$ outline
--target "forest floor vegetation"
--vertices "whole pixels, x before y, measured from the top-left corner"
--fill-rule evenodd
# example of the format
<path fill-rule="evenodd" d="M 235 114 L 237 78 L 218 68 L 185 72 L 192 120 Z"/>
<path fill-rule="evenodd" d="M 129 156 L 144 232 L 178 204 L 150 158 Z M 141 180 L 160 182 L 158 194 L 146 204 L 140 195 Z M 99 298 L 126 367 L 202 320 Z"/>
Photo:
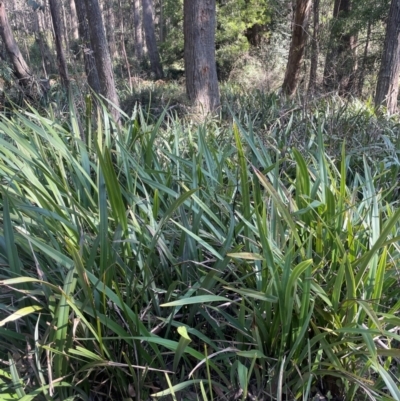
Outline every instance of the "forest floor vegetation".
<path fill-rule="evenodd" d="M 52 95 L 47 108 L 18 110 L 0 118 L 0 400 L 137 400 L 160 399 L 183 400 L 399 400 L 400 289 L 399 116 L 389 117 L 375 110 L 371 102 L 333 97 L 288 100 L 279 95 L 228 84 L 221 86 L 222 106 L 218 116 L 197 124 L 184 101 L 182 87 L 172 82 L 145 83 L 124 88 L 122 125 L 115 125 L 105 107 L 93 113 L 94 105 L 90 96 L 78 103 L 80 121 Z"/>

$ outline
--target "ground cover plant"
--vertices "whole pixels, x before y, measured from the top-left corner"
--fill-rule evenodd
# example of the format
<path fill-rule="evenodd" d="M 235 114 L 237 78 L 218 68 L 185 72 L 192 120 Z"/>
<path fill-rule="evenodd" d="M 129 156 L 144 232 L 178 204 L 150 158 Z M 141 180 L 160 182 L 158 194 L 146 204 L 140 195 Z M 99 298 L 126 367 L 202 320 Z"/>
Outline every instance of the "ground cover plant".
<path fill-rule="evenodd" d="M 398 122 L 378 115 L 366 104 L 329 98 L 301 108 L 275 95 L 254 92 L 245 97 L 226 87 L 227 103 L 220 117 L 198 124 L 186 117 L 178 119 L 170 109 L 155 115 L 137 106 L 117 127 L 106 110 L 99 112 L 96 125 L 91 123 L 89 98 L 86 103 L 85 141 L 81 140 L 79 124 L 72 112 L 69 119 L 40 114 L 33 108 L 0 120 L 1 223 L 0 228 L 0 391 L 2 399 L 72 399 L 95 400 L 198 399 L 287 400 L 325 397 L 329 399 L 400 399 L 398 386 L 399 298 L 398 260 L 399 256 L 398 157 Z"/>

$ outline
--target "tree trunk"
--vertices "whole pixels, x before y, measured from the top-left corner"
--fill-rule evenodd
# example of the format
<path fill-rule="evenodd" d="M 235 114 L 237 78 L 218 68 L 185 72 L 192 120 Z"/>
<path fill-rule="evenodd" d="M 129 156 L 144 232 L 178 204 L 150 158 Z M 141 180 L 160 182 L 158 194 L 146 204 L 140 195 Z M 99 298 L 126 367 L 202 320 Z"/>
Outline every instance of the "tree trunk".
<path fill-rule="evenodd" d="M 318 61 L 319 53 L 319 12 L 320 0 L 314 0 L 313 7 L 313 32 L 311 50 L 311 61 L 309 82 L 308 91 L 309 94 L 313 94 L 315 92 L 317 80 Z"/>
<path fill-rule="evenodd" d="M 64 2 L 59 2 L 59 0 L 56 2 L 60 4 L 61 4 L 61 8 L 62 14 L 61 13 L 59 18 L 60 28 L 60 32 L 59 32 L 61 40 L 61 48 L 62 46 L 62 38 L 64 39 L 65 47 L 65 49 L 70 49 L 70 44 L 69 40 L 68 27 L 65 9 Z M 52 17 L 53 28 L 54 26 L 54 21 Z"/>
<path fill-rule="evenodd" d="M 400 0 L 392 0 L 386 30 L 386 34 L 383 52 L 376 90 L 375 99 L 375 105 L 378 106 L 382 105 L 386 106 L 389 113 L 394 114 L 397 110 L 397 103 L 400 67 Z"/>
<path fill-rule="evenodd" d="M 69 78 L 68 73 L 67 66 L 64 53 L 62 46 L 61 21 L 60 12 L 58 4 L 58 0 L 49 0 L 50 10 L 53 24 L 55 39 L 57 58 L 59 74 L 60 76 L 62 85 L 68 94 L 69 91 Z"/>
<path fill-rule="evenodd" d="M 4 2 L 0 2 L 0 35 L 5 46 L 7 51 L 7 53 L 13 66 L 13 71 L 20 84 L 27 89 L 32 83 L 33 77 L 29 68 L 22 55 L 14 37 L 9 23 L 6 11 Z"/>
<path fill-rule="evenodd" d="M 70 8 L 70 24 L 71 36 L 74 40 L 78 40 L 79 38 L 78 21 L 76 9 L 75 4 L 75 0 L 69 0 Z"/>
<path fill-rule="evenodd" d="M 133 10 L 134 27 L 135 39 L 135 55 L 139 62 L 141 62 L 143 58 L 143 43 L 142 26 L 142 22 L 140 4 L 140 0 L 133 0 L 132 6 Z"/>
<path fill-rule="evenodd" d="M 159 37 L 160 43 L 163 43 L 165 39 L 165 30 L 164 11 L 164 7 L 163 0 L 160 0 L 160 4 L 159 21 Z"/>
<path fill-rule="evenodd" d="M 186 90 L 189 100 L 201 108 L 204 114 L 215 111 L 220 105 L 220 99 L 217 75 L 215 55 L 215 37 L 216 15 L 216 5 L 215 0 L 184 0 L 184 54 L 186 85 Z"/>
<path fill-rule="evenodd" d="M 143 16 L 143 25 L 145 33 L 146 43 L 152 72 L 157 80 L 163 78 L 163 72 L 160 60 L 156 39 L 153 13 L 153 9 L 152 0 L 142 0 Z"/>
<path fill-rule="evenodd" d="M 88 19 L 91 42 L 93 48 L 96 65 L 100 83 L 101 94 L 112 103 L 116 106 L 115 107 L 108 105 L 111 114 L 116 122 L 119 122 L 120 118 L 120 112 L 115 108 L 119 106 L 119 101 L 115 85 L 111 60 L 108 49 L 108 45 L 104 29 L 99 0 L 86 0 L 87 15 L 91 17 Z"/>
<path fill-rule="evenodd" d="M 351 92 L 354 86 L 355 80 L 355 74 L 357 67 L 356 49 L 357 39 L 355 34 L 351 32 L 343 32 L 343 27 L 340 27 L 340 22 L 346 19 L 351 10 L 351 0 L 335 0 L 333 15 L 334 20 L 331 32 L 330 44 L 326 59 L 324 73 L 324 87 L 328 90 L 339 90 L 339 94 L 345 94 Z"/>
<path fill-rule="evenodd" d="M 96 65 L 90 41 L 90 37 L 86 6 L 85 2 L 81 0 L 74 0 L 76 8 L 78 21 L 78 30 L 80 38 L 82 43 L 83 49 L 85 70 L 89 86 L 95 93 L 100 94 L 100 83 Z"/>
<path fill-rule="evenodd" d="M 49 46 L 43 25 L 44 11 L 42 10 L 37 10 L 35 13 L 35 20 L 36 24 L 35 29 L 36 38 L 35 39 L 39 46 L 41 52 L 42 58 L 42 63 L 44 76 L 47 77 L 49 73 L 56 71 L 52 52 Z"/>
<path fill-rule="evenodd" d="M 124 58 L 125 63 L 129 81 L 129 84 L 132 92 L 132 86 L 131 88 L 132 82 L 129 59 L 126 51 L 125 42 L 125 32 L 124 19 L 122 10 L 122 4 L 121 0 L 118 0 L 119 9 L 120 21 L 120 51 Z"/>
<path fill-rule="evenodd" d="M 115 37 L 115 19 L 113 7 L 113 1 L 109 0 L 105 4 L 104 17 L 105 15 L 105 24 L 106 30 L 107 40 L 109 47 L 110 55 L 112 59 L 115 59 L 118 55 Z"/>
<path fill-rule="evenodd" d="M 61 82 L 69 98 L 70 102 L 72 106 L 72 112 L 77 118 L 79 129 L 80 138 L 85 142 L 85 137 L 84 132 L 79 119 L 77 115 L 75 103 L 71 93 L 70 82 L 68 74 L 67 66 L 64 53 L 62 46 L 61 22 L 61 18 L 58 0 L 49 0 L 50 11 L 53 24 L 56 47 L 58 66 Z"/>
<path fill-rule="evenodd" d="M 282 88 L 284 94 L 291 96 L 294 94 L 298 85 L 301 67 L 307 36 L 307 28 L 311 7 L 312 0 L 297 0 L 294 22 L 292 33 L 292 38 L 289 53 L 285 76 Z"/>

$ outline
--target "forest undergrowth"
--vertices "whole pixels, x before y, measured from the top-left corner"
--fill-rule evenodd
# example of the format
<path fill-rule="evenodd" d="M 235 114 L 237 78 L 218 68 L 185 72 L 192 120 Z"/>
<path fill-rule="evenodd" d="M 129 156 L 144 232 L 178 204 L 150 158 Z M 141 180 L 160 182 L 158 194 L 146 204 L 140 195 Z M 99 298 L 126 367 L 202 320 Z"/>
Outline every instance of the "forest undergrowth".
<path fill-rule="evenodd" d="M 78 104 L 81 121 L 67 109 L 56 108 L 19 110 L 0 118 L 0 220 L 0 398 L 6 400 L 145 400 L 150 399 L 199 400 L 400 400 L 399 380 L 400 307 L 399 280 L 399 120 L 375 110 L 370 102 L 329 96 L 308 102 L 303 99 L 288 100 L 276 94 L 256 90 L 249 92 L 227 85 L 222 88 L 223 105 L 218 116 L 199 123 L 179 101 L 178 91 L 161 102 L 155 85 L 149 92 L 129 92 L 121 124 L 116 125 L 104 107 L 94 114 L 90 97 Z"/>

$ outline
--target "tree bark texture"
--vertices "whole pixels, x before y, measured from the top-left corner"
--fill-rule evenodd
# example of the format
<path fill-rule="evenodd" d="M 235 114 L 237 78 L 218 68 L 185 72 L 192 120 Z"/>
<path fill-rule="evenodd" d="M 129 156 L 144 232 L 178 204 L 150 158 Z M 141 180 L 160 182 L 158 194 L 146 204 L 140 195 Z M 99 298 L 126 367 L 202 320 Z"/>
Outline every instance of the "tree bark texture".
<path fill-rule="evenodd" d="M 49 0 L 50 10 L 53 24 L 55 39 L 57 57 L 57 61 L 59 73 L 61 80 L 62 85 L 67 92 L 69 91 L 69 78 L 68 73 L 67 66 L 64 53 L 62 46 L 61 21 L 60 11 L 58 4 L 58 0 Z"/>
<path fill-rule="evenodd" d="M 282 89 L 285 94 L 292 96 L 295 92 L 298 86 L 301 68 L 301 63 L 303 58 L 305 46 L 307 38 L 307 27 L 311 8 L 312 0 L 297 0 L 295 14 L 294 22 L 288 60 Z"/>
<path fill-rule="evenodd" d="M 400 67 L 400 0 L 392 0 L 386 29 L 386 34 L 383 52 L 376 90 L 375 99 L 375 105 L 378 106 L 383 105 L 387 107 L 389 113 L 392 114 L 398 110 L 397 103 Z"/>
<path fill-rule="evenodd" d="M 108 0 L 105 4 L 103 15 L 105 16 L 105 24 L 106 30 L 107 40 L 109 47 L 110 55 L 112 59 L 118 57 L 115 35 L 115 29 L 116 31 L 115 23 L 115 19 L 113 6 L 113 2 L 110 0 Z"/>
<path fill-rule="evenodd" d="M 14 74 L 22 86 L 27 87 L 32 83 L 33 78 L 30 70 L 27 64 L 22 55 L 14 37 L 8 19 L 4 2 L 0 2 L 0 35 L 4 44 L 6 48 L 7 53 L 13 66 L 13 70 Z"/>
<path fill-rule="evenodd" d="M 35 28 L 36 32 L 35 33 L 36 39 L 35 39 L 39 46 L 41 52 L 42 58 L 43 72 L 45 77 L 47 77 L 49 73 L 54 73 L 56 70 L 52 52 L 48 43 L 46 35 L 43 27 L 44 11 L 42 10 L 37 10 L 35 13 L 35 20 L 36 24 Z"/>
<path fill-rule="evenodd" d="M 310 75 L 309 80 L 308 93 L 311 94 L 315 92 L 317 81 L 318 60 L 319 54 L 319 10 L 320 0 L 314 0 L 313 5 L 313 31 L 311 49 L 311 56 Z"/>
<path fill-rule="evenodd" d="M 119 33 L 120 41 L 119 39 L 120 45 L 120 50 L 119 50 L 123 57 L 125 62 L 126 70 L 128 76 L 130 88 L 132 84 L 132 83 L 129 60 L 126 50 L 125 43 L 125 33 L 124 16 L 122 4 L 122 0 L 118 0 L 119 18 L 119 25 L 120 35 Z"/>
<path fill-rule="evenodd" d="M 184 0 L 184 56 L 187 96 L 192 103 L 201 108 L 204 114 L 214 111 L 220 106 L 220 98 L 217 75 L 215 53 L 216 4 L 215 0 Z"/>
<path fill-rule="evenodd" d="M 143 18 L 143 25 L 145 33 L 146 43 L 148 52 L 148 56 L 150 61 L 151 69 L 156 79 L 160 79 L 163 78 L 163 72 L 160 60 L 156 39 L 154 22 L 153 7 L 152 0 L 142 0 Z"/>
<path fill-rule="evenodd" d="M 85 0 L 86 4 L 89 26 L 90 37 L 97 69 L 99 77 L 101 94 L 118 108 L 119 106 L 119 101 L 115 85 L 111 60 L 110 56 L 100 8 L 99 0 Z M 119 122 L 120 114 L 118 110 L 114 107 L 110 106 L 109 109 L 111 114 L 116 122 Z"/>
<path fill-rule="evenodd" d="M 71 37 L 75 40 L 79 39 L 78 19 L 77 16 L 76 8 L 75 4 L 75 0 L 69 0 L 70 10 L 70 25 Z M 80 1 L 83 2 L 82 0 Z"/>
<path fill-rule="evenodd" d="M 84 1 L 80 0 L 74 0 L 75 2 L 76 9 L 78 21 L 78 30 L 80 38 L 83 48 L 85 71 L 88 80 L 88 84 L 95 93 L 100 94 L 100 83 L 96 65 L 90 39 L 89 27 L 88 23 L 86 5 Z"/>
<path fill-rule="evenodd" d="M 326 59 L 324 73 L 324 86 L 326 90 L 339 90 L 339 94 L 345 94 L 351 92 L 355 83 L 355 77 L 357 66 L 356 49 L 357 39 L 355 34 L 351 32 L 345 32 L 337 26 L 340 21 L 346 18 L 351 10 L 351 0 L 335 0 L 333 15 L 333 23 L 330 40 L 330 44 Z"/>
<path fill-rule="evenodd" d="M 143 58 L 143 46 L 142 23 L 140 3 L 140 0 L 133 0 L 132 6 L 133 10 L 133 17 L 135 44 L 134 46 L 135 50 L 135 55 L 137 59 L 141 62 Z"/>
<path fill-rule="evenodd" d="M 68 26 L 64 2 L 57 1 L 57 8 L 58 8 L 60 4 L 61 8 L 61 12 L 62 12 L 60 19 L 60 28 L 61 26 L 60 32 L 62 38 L 63 36 L 63 40 L 65 44 L 65 49 L 70 49 L 70 38 L 68 32 Z M 54 23 L 52 18 L 53 29 L 54 27 Z"/>

